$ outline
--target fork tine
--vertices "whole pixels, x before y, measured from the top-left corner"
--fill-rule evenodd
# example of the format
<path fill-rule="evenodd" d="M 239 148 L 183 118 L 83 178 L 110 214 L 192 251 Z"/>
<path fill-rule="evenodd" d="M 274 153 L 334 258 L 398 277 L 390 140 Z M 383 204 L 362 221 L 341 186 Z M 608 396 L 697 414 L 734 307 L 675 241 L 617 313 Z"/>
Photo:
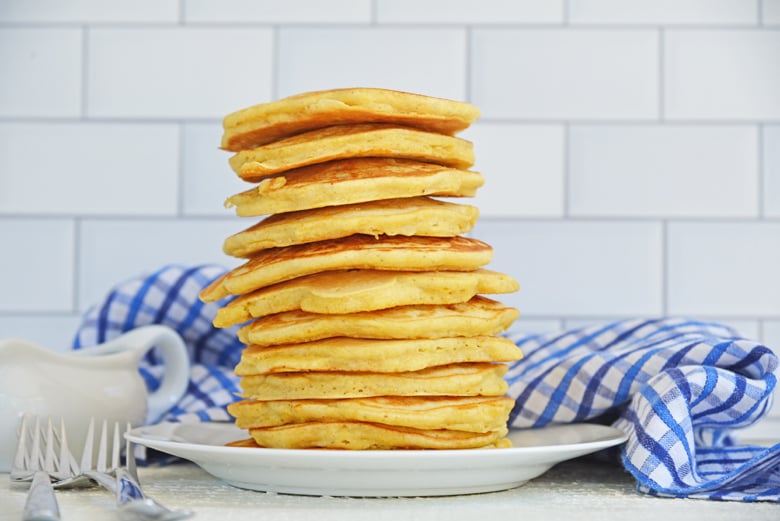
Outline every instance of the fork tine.
<path fill-rule="evenodd" d="M 28 465 L 27 440 L 28 436 L 27 429 L 27 415 L 22 415 L 21 422 L 19 430 L 19 434 L 15 451 L 13 467 L 16 469 L 26 469 Z"/>
<path fill-rule="evenodd" d="M 103 420 L 100 435 L 98 454 L 97 464 L 96 468 L 98 472 L 105 473 L 107 470 L 106 466 L 107 450 L 107 442 L 108 432 L 107 424 L 106 420 Z"/>
<path fill-rule="evenodd" d="M 58 466 L 55 456 L 55 452 L 56 438 L 55 440 L 53 425 L 50 417 L 48 418 L 44 443 L 45 443 L 45 454 L 43 462 L 43 468 L 46 472 L 52 474 L 55 470 L 55 466 Z"/>
<path fill-rule="evenodd" d="M 88 426 L 87 432 L 80 465 L 80 469 L 83 471 L 90 470 L 92 466 L 92 462 L 94 439 L 94 418 L 90 418 L 90 422 Z"/>
<path fill-rule="evenodd" d="M 120 436 L 120 429 L 119 422 L 114 422 L 114 432 L 112 450 L 111 469 L 114 470 L 120 467 L 120 455 L 121 451 Z"/>
<path fill-rule="evenodd" d="M 134 451 L 134 447 L 129 438 L 125 437 L 125 465 L 128 472 L 135 482 L 139 483 L 139 477 L 137 471 L 136 461 Z M 129 433 L 132 428 L 130 422 L 126 422 L 125 433 L 124 431 L 125 436 Z"/>
<path fill-rule="evenodd" d="M 41 458 L 40 435 L 41 428 L 40 425 L 40 417 L 36 417 L 35 423 L 32 436 L 32 449 L 28 461 L 28 469 L 33 471 L 37 470 L 41 470 Z"/>
<path fill-rule="evenodd" d="M 69 462 L 69 452 L 67 444 L 66 434 L 64 422 L 64 418 L 60 417 L 60 422 L 59 435 L 60 447 L 57 471 L 59 473 L 70 473 Z"/>
<path fill-rule="evenodd" d="M 76 476 L 80 474 L 78 466 L 73 455 L 70 451 L 68 443 L 64 418 L 60 418 L 59 438 L 60 448 L 57 472 L 64 478 L 67 476 Z"/>

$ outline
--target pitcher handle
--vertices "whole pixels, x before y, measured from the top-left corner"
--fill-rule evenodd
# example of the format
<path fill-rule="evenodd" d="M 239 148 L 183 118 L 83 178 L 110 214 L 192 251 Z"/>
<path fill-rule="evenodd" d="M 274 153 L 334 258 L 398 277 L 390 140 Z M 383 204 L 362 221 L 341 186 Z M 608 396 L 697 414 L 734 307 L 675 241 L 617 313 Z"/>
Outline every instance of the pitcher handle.
<path fill-rule="evenodd" d="M 149 333 L 148 344 L 144 353 L 155 347 L 162 357 L 165 367 L 159 387 L 149 395 L 146 424 L 152 424 L 158 421 L 183 398 L 188 388 L 190 377 L 190 363 L 187 348 L 181 336 L 174 330 L 166 326 L 152 325 L 143 329 L 154 328 Z"/>
<path fill-rule="evenodd" d="M 118 337 L 98 346 L 83 349 L 75 352 L 83 351 L 83 354 L 105 354 L 128 350 L 134 351 L 139 362 L 150 349 L 156 348 L 161 356 L 165 367 L 159 387 L 155 391 L 150 393 L 147 400 L 147 411 L 145 423 L 150 424 L 156 423 L 161 417 L 180 401 L 187 391 L 190 377 L 190 363 L 186 345 L 179 334 L 170 327 L 154 324 L 136 328 Z"/>

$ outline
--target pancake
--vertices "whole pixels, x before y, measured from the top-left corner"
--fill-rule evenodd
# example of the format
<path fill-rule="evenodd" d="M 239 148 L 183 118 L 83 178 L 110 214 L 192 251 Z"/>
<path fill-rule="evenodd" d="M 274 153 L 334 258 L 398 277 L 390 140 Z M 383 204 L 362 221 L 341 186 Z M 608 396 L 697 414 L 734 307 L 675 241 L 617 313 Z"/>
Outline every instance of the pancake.
<path fill-rule="evenodd" d="M 471 167 L 475 163 L 472 142 L 458 138 L 411 128 L 380 124 L 356 124 L 335 126 L 314 130 L 255 148 L 237 152 L 229 161 L 231 168 L 244 180 L 254 182 L 288 170 L 339 159 L 362 157 L 379 157 L 402 158 L 434 163 L 459 169 Z"/>
<path fill-rule="evenodd" d="M 327 314 L 313 313 L 297 310 L 262 317 L 238 330 L 238 337 L 242 342 L 259 347 L 310 341 L 334 337 L 346 337 L 364 339 L 430 339 L 450 337 L 469 337 L 499 334 L 507 329 L 520 315 L 516 309 L 484 297 L 476 296 L 464 304 L 401 306 L 380 310 L 341 314 Z"/>
<path fill-rule="evenodd" d="M 460 235 L 471 230 L 479 214 L 477 207 L 435 200 L 424 196 L 405 199 L 393 199 L 300 211 L 271 215 L 253 226 L 226 239 L 223 245 L 224 253 L 236 257 L 250 257 L 255 253 L 264 249 L 346 237 L 354 234 L 377 235 L 433 236 L 444 237 Z"/>
<path fill-rule="evenodd" d="M 334 124 L 373 123 L 393 123 L 446 134 L 454 134 L 466 128 L 479 117 L 479 110 L 471 104 L 450 100 L 391 90 L 374 88 L 352 88 L 302 93 L 267 103 L 255 105 L 229 114 L 223 120 L 222 149 L 236 151 L 252 148 L 302 132 Z"/>
<path fill-rule="evenodd" d="M 479 433 L 441 429 L 426 430 L 359 422 L 310 422 L 273 427 L 250 429 L 250 435 L 259 446 L 266 447 L 297 449 L 341 449 L 360 450 L 421 449 L 471 449 L 483 447 L 493 444 L 506 435 L 507 429 Z"/>
<path fill-rule="evenodd" d="M 265 447 L 260 447 L 253 438 L 247 438 L 226 443 L 225 446 L 243 448 L 267 448 Z M 501 438 L 492 444 L 481 447 L 477 447 L 477 449 L 508 448 L 512 448 L 512 442 L 507 438 Z"/>
<path fill-rule="evenodd" d="M 467 363 L 433 367 L 417 371 L 394 373 L 352 372 L 304 372 L 274 373 L 245 376 L 239 380 L 243 399 L 263 400 L 351 398 L 377 396 L 503 396 L 509 387 L 503 377 L 507 369 L 506 365 L 489 363 Z"/>
<path fill-rule="evenodd" d="M 427 237 L 407 237 L 401 236 L 376 238 L 364 235 L 354 235 L 346 238 L 264 250 L 244 264 L 227 273 L 202 290 L 200 297 L 204 302 L 212 302 L 230 295 L 241 295 L 280 282 L 315 273 L 339 269 L 369 269 L 411 271 L 433 271 L 440 270 L 469 271 L 488 264 L 492 258 L 492 248 L 482 241 L 464 237 L 441 238 Z"/>
<path fill-rule="evenodd" d="M 359 158 L 333 161 L 296 169 L 261 181 L 257 186 L 229 197 L 225 202 L 226 207 L 235 209 L 238 216 L 255 216 L 388 199 L 429 195 L 447 197 L 472 197 L 484 182 L 484 178 L 477 172 L 455 169 L 435 164 L 408 160 L 384 158 Z"/>
<path fill-rule="evenodd" d="M 314 313 L 351 313 L 374 310 L 406 305 L 449 304 L 464 302 L 478 294 L 493 294 L 510 293 L 518 290 L 518 283 L 508 275 L 484 269 L 465 272 L 433 271 L 429 272 L 409 272 L 364 270 L 330 271 L 302 277 L 265 288 L 236 298 L 218 310 L 213 322 L 216 327 L 227 327 L 245 322 L 253 318 L 297 309 Z"/>
<path fill-rule="evenodd" d="M 328 372 L 359 372 L 392 373 L 416 371 L 431 367 L 460 363 L 483 362 L 508 362 L 518 360 L 523 356 L 520 350 L 510 339 L 496 336 L 476 336 L 472 337 L 454 337 L 431 339 L 362 339 L 337 337 L 300 343 L 263 347 L 252 345 L 243 350 L 240 362 L 234 370 L 237 376 L 249 376 L 265 374 L 317 371 Z"/>
<path fill-rule="evenodd" d="M 346 421 L 357 421 L 424 429 L 436 429 L 441 428 L 472 432 L 496 431 L 506 427 L 507 419 L 515 401 L 508 397 L 382 397 L 324 400 L 242 401 L 228 405 L 228 412 L 235 417 L 237 427 L 244 429 L 270 427 L 292 423 Z"/>

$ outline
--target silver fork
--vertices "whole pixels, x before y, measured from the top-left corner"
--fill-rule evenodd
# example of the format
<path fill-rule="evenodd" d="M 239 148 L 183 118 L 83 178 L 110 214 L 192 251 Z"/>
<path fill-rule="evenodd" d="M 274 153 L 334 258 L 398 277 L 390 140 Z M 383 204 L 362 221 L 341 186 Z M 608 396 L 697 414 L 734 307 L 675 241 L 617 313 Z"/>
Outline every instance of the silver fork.
<path fill-rule="evenodd" d="M 129 470 L 120 465 L 120 454 L 121 448 L 119 423 L 114 424 L 110 458 L 109 462 L 108 446 L 109 430 L 106 421 L 103 421 L 98 444 L 98 451 L 97 462 L 93 466 L 94 434 L 95 426 L 93 418 L 89 426 L 81 463 L 81 474 L 89 477 L 108 490 L 115 494 L 119 516 L 123 521 L 172 521 L 191 517 L 194 512 L 187 510 L 171 510 L 146 496 L 141 489 L 133 472 L 134 464 Z M 132 447 L 128 440 L 127 445 L 127 460 L 132 462 Z"/>
<path fill-rule="evenodd" d="M 60 513 L 51 480 L 59 482 L 71 478 L 74 464 L 67 446 L 65 435 L 64 422 L 61 422 L 59 437 L 55 435 L 51 419 L 48 420 L 47 431 L 43 438 L 45 447 L 42 451 L 41 444 L 42 430 L 40 418 L 36 418 L 35 423 L 29 433 L 27 427 L 27 416 L 22 416 L 18 442 L 10 476 L 11 481 L 17 482 L 28 481 L 32 482 L 26 499 L 22 517 L 23 521 L 60 521 Z M 27 446 L 28 442 L 33 445 L 28 452 Z M 57 456 L 57 446 L 59 446 L 59 456 Z"/>

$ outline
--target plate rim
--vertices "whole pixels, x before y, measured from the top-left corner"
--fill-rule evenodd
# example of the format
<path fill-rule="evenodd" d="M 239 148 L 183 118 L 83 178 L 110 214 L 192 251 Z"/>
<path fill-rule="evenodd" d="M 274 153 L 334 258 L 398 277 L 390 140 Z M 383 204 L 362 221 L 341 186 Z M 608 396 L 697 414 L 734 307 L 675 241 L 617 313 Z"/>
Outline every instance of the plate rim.
<path fill-rule="evenodd" d="M 516 455 L 525 453 L 532 454 L 542 451 L 563 452 L 570 450 L 598 450 L 622 444 L 628 439 L 627 433 L 611 426 L 584 422 L 552 425 L 534 428 L 510 428 L 508 436 L 517 431 L 564 430 L 586 427 L 604 431 L 603 435 L 595 439 L 572 443 L 557 443 L 529 446 L 512 447 L 490 450 L 441 449 L 433 450 L 400 449 L 396 450 L 337 450 L 248 447 L 233 447 L 161 438 L 148 438 L 137 434 L 146 429 L 159 429 L 169 426 L 185 425 L 189 427 L 207 426 L 222 426 L 235 428 L 234 423 L 229 421 L 221 422 L 210 421 L 206 422 L 162 422 L 154 425 L 137 427 L 124 434 L 131 442 L 165 452 L 167 451 L 151 445 L 185 448 L 193 452 L 208 453 L 271 455 L 293 457 L 305 455 L 308 459 L 337 459 L 341 460 L 370 458 L 380 460 L 386 458 L 396 461 L 401 458 L 418 458 L 424 454 L 425 458 L 434 459 L 438 458 L 445 459 L 456 456 L 460 459 L 476 458 L 480 459 L 487 454 Z"/>
<path fill-rule="evenodd" d="M 585 428 L 591 431 L 590 438 L 579 442 L 523 446 L 497 449 L 395 450 L 328 450 L 237 447 L 170 439 L 176 436 L 176 426 L 216 429 L 215 438 L 221 427 L 240 434 L 233 422 L 165 422 L 160 424 L 133 429 L 124 435 L 129 441 L 191 461 L 216 478 L 234 487 L 258 491 L 316 496 L 397 497 L 448 496 L 502 491 L 518 487 L 543 474 L 558 463 L 621 444 L 628 438 L 627 434 L 613 427 L 589 423 L 567 424 L 521 430 L 536 432 L 553 429 L 560 431 Z M 212 440 L 222 442 L 227 432 L 220 437 Z M 149 438 L 151 428 L 151 436 L 158 432 L 156 440 Z M 141 437 L 145 428 L 147 437 Z M 371 474 L 375 479 L 365 480 Z"/>

